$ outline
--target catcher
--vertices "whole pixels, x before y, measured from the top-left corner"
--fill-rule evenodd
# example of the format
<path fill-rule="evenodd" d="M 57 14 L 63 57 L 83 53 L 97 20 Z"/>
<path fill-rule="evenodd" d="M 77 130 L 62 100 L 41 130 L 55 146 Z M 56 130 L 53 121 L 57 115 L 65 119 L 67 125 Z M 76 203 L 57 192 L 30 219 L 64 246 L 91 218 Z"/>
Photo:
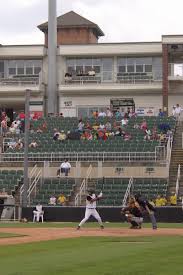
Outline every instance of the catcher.
<path fill-rule="evenodd" d="M 134 198 L 130 198 L 128 203 L 127 207 L 123 208 L 121 212 L 124 214 L 127 220 L 131 225 L 130 229 L 141 229 L 141 227 L 143 220 L 142 212 L 138 204 L 139 203 L 136 203 Z"/>

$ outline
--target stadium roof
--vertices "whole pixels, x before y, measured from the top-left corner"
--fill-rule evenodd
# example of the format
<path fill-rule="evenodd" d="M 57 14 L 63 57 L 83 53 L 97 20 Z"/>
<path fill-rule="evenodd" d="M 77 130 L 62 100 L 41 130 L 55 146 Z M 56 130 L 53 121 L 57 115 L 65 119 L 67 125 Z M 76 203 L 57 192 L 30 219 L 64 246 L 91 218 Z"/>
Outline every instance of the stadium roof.
<path fill-rule="evenodd" d="M 94 29 L 98 37 L 99 36 L 104 36 L 104 34 L 102 30 L 100 29 L 98 25 L 81 16 L 73 11 L 71 11 L 67 13 L 58 17 L 57 18 L 57 28 L 69 28 L 73 27 L 75 28 L 79 28 L 83 27 L 90 28 Z M 46 22 L 38 26 L 39 29 L 43 31 L 48 29 L 48 22 Z"/>

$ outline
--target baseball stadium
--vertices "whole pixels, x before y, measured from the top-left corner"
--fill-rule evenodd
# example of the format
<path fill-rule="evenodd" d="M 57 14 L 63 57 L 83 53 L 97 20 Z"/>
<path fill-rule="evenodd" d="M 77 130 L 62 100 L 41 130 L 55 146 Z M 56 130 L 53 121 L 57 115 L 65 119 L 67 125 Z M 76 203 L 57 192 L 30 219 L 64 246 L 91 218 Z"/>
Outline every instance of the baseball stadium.
<path fill-rule="evenodd" d="M 39 45 L 8 45 L 0 44 L 0 238 L 0 275 L 58 275 L 62 274 L 89 275 L 182 275 L 183 233 L 183 179 L 182 175 L 183 155 L 183 35 L 163 35 L 161 41 L 147 42 L 100 43 L 99 39 L 105 35 L 102 29 L 95 23 L 73 11 L 68 12 L 57 17 L 57 0 L 48 0 L 48 20 L 37 26 L 44 35 L 44 43 Z"/>

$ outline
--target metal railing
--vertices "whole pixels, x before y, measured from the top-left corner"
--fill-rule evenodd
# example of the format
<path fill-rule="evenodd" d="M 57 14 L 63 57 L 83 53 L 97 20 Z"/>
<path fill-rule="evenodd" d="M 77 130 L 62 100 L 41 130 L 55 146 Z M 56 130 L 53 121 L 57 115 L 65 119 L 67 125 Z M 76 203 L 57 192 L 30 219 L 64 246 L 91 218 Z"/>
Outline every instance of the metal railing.
<path fill-rule="evenodd" d="M 177 173 L 176 186 L 175 190 L 176 196 L 178 196 L 179 190 L 180 177 L 181 171 L 181 166 L 179 163 Z"/>
<path fill-rule="evenodd" d="M 80 187 L 79 191 L 75 198 L 75 206 L 77 206 L 81 205 L 81 203 L 82 195 L 86 194 L 87 189 L 88 185 L 88 179 L 90 178 L 92 170 L 92 166 L 91 164 L 87 170 L 86 177 L 87 178 L 83 179 L 83 180 Z"/>
<path fill-rule="evenodd" d="M 29 85 L 34 86 L 38 86 L 40 82 L 39 79 L 39 77 L 18 77 L 20 78 L 16 77 L 18 78 L 5 78 L 7 79 L 1 78 L 0 81 L 0 86 L 25 86 Z"/>
<path fill-rule="evenodd" d="M 166 157 L 168 169 L 170 167 L 171 157 L 172 149 L 172 145 L 173 141 L 171 137 L 169 137 L 168 139 L 167 146 L 166 154 L 167 152 Z"/>
<path fill-rule="evenodd" d="M 46 161 L 55 162 L 60 162 L 66 159 L 73 162 L 78 161 L 92 162 L 96 161 L 109 162 L 114 161 L 118 162 L 118 161 L 122 162 L 131 163 L 135 162 L 146 163 L 155 163 L 160 162 L 166 164 L 166 150 L 165 146 L 156 146 L 155 151 L 151 152 L 150 151 L 146 152 L 54 152 L 46 153 L 48 152 L 38 153 L 29 153 L 28 158 L 29 162 L 42 162 Z M 2 153 L 0 156 L 0 162 L 24 162 L 24 153 Z"/>
<path fill-rule="evenodd" d="M 40 181 L 42 177 L 42 171 L 36 164 L 32 169 L 30 173 L 29 178 L 27 194 L 27 198 L 29 206 L 31 205 L 31 199 L 34 195 L 35 197 L 37 193 L 37 185 Z M 22 204 L 22 198 L 24 190 L 24 184 L 23 184 L 20 189 L 20 198 Z"/>
<path fill-rule="evenodd" d="M 126 190 L 122 203 L 122 207 L 125 207 L 127 205 L 127 201 L 129 197 L 131 192 L 131 188 L 133 187 L 133 178 L 131 177 L 129 181 L 129 183 Z"/>
<path fill-rule="evenodd" d="M 86 75 L 80 76 L 82 75 L 76 75 L 69 77 L 65 77 L 64 82 L 61 84 L 69 85 L 76 84 L 80 85 L 87 84 L 98 84 L 105 83 L 103 84 L 110 83 L 114 83 L 133 84 L 148 84 L 157 83 L 157 84 L 162 81 L 162 76 L 160 76 L 156 78 L 153 74 L 154 73 L 120 73 L 114 74 L 112 71 L 111 76 L 111 78 L 110 79 L 106 81 L 106 78 L 104 81 L 102 74 L 97 74 L 93 76 Z"/>

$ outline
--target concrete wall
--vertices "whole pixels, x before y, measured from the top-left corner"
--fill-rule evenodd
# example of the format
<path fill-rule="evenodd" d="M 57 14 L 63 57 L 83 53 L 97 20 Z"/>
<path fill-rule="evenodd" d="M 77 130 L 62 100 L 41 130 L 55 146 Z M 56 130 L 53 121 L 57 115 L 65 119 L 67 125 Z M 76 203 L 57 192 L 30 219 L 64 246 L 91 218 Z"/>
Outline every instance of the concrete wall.
<path fill-rule="evenodd" d="M 99 94 L 98 96 L 94 95 L 89 97 L 86 93 L 86 95 L 80 96 L 66 96 L 60 97 L 60 112 L 61 112 L 66 116 L 77 116 L 77 108 L 80 107 L 101 106 L 105 107 L 110 106 L 110 100 L 115 96 L 108 96 L 110 95 L 103 96 Z M 133 98 L 135 103 L 136 108 L 144 108 L 142 107 L 148 108 L 153 107 L 155 111 L 155 114 L 157 114 L 159 109 L 162 107 L 162 95 L 155 95 L 157 96 L 151 95 L 135 95 L 131 93 L 127 96 L 122 95 L 117 97 L 122 98 Z M 65 105 L 69 102 L 70 106 Z"/>
<path fill-rule="evenodd" d="M 145 166 L 125 166 L 125 164 L 120 166 L 115 164 L 111 166 L 105 166 L 101 163 L 99 163 L 99 166 L 94 166 L 92 170 L 91 177 L 92 178 L 113 177 L 122 178 L 120 177 L 128 178 L 132 177 L 139 178 L 168 178 L 169 174 L 167 167 L 154 167 L 154 171 L 152 173 L 148 173 L 146 169 L 148 168 Z M 85 178 L 87 173 L 88 167 L 80 166 L 79 164 L 76 168 L 72 165 L 71 171 L 69 175 L 69 177 Z M 43 174 L 47 177 L 55 177 L 58 168 L 54 167 L 47 167 L 45 171 L 45 174 L 43 168 Z M 150 167 L 152 166 L 147 166 Z"/>

